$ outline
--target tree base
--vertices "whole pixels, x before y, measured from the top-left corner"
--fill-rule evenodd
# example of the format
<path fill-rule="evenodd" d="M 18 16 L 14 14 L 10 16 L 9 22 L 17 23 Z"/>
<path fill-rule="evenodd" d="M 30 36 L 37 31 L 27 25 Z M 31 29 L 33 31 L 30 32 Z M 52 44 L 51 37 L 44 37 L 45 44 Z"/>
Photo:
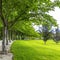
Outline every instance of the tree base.
<path fill-rule="evenodd" d="M 6 52 L 1 51 L 0 52 L 1 55 L 5 54 L 5 55 L 9 52 L 5 51 Z"/>

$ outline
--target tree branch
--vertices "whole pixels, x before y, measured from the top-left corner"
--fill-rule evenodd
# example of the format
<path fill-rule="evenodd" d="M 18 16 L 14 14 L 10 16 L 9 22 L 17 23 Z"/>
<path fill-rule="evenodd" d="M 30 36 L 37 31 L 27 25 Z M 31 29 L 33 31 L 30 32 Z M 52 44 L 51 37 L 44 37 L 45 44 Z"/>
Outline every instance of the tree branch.
<path fill-rule="evenodd" d="M 23 16 L 22 15 L 26 12 L 25 11 L 23 12 L 19 15 L 13 20 L 10 22 L 12 24 L 8 27 L 11 28 L 18 20 L 19 22 L 19 18 Z"/>
<path fill-rule="evenodd" d="M 7 26 L 7 19 L 6 21 L 2 13 L 2 0 L 0 0 L 0 16 L 4 26 Z"/>

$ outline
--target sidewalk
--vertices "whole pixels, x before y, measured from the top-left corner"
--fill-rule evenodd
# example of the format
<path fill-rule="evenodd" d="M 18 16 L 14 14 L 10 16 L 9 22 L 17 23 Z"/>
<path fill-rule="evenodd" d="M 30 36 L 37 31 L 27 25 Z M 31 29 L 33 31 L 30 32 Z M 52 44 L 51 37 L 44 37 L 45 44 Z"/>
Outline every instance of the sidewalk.
<path fill-rule="evenodd" d="M 12 60 L 13 55 L 11 54 L 13 53 L 8 53 L 6 54 L 2 55 L 4 54 L 0 54 L 0 60 Z M 10 47 L 12 43 L 13 42 L 9 43 L 10 44 L 6 46 L 6 48 L 9 52 L 10 48 Z M 0 41 L 0 51 L 2 51 L 2 41 Z"/>

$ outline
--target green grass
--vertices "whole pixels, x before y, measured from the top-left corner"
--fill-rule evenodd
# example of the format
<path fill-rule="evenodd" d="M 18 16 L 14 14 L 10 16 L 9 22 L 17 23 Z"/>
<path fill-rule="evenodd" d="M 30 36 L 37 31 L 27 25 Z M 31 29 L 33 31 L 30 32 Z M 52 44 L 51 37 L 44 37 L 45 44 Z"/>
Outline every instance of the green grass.
<path fill-rule="evenodd" d="M 14 56 L 14 60 L 60 60 L 60 42 L 57 46 L 56 43 L 51 40 L 50 42 L 50 40 L 46 42 L 48 43 L 45 45 L 44 46 L 44 42 L 41 40 L 28 40 L 30 41 L 24 40 L 19 40 L 21 41 L 17 40 L 19 41 L 14 41 L 11 47 L 11 52 L 12 52 Z"/>

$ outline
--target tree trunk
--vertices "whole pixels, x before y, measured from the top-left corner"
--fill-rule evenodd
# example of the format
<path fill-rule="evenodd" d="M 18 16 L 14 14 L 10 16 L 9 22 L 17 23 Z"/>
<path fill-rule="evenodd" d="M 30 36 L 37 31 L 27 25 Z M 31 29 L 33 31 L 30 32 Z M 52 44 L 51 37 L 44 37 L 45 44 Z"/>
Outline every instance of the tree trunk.
<path fill-rule="evenodd" d="M 9 40 L 10 44 L 12 39 L 11 38 L 11 31 L 9 29 Z"/>
<path fill-rule="evenodd" d="M 4 25 L 3 31 L 3 35 L 2 46 L 2 52 L 5 53 L 6 53 L 6 37 L 7 33 L 6 35 L 7 29 L 6 25 L 5 27 Z"/>
<path fill-rule="evenodd" d="M 46 45 L 46 41 L 44 41 L 45 46 Z"/>
<path fill-rule="evenodd" d="M 8 39 L 9 41 L 8 32 L 8 27 L 6 30 L 6 45 L 8 45 Z"/>
<path fill-rule="evenodd" d="M 7 37 L 7 30 L 8 32 L 7 28 L 8 24 L 7 25 L 8 22 L 5 18 L 2 12 L 3 12 L 2 9 L 2 0 L 0 0 L 0 17 L 3 23 L 3 36 L 2 40 L 3 38 L 2 43 L 2 52 L 5 53 L 6 53 L 6 40 L 8 40 Z"/>

